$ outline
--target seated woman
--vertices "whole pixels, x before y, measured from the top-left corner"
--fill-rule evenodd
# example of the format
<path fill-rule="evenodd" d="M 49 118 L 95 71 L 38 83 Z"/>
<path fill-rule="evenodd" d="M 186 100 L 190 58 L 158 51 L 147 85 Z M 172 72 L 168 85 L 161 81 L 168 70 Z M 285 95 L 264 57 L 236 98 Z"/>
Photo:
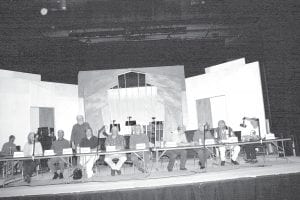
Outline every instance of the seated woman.
<path fill-rule="evenodd" d="M 111 168 L 111 175 L 114 176 L 116 171 L 117 172 L 119 176 L 121 174 L 121 170 L 120 170 L 122 166 L 127 159 L 126 154 L 121 154 L 116 153 L 116 154 L 105 155 L 105 161 Z M 116 148 L 116 150 L 121 150 L 125 148 L 125 140 L 123 136 L 118 134 L 119 132 L 118 127 L 114 126 L 113 126 L 111 130 L 111 135 L 110 135 L 106 138 L 105 145 L 106 146 L 115 146 Z M 117 163 L 114 163 L 115 158 L 116 159 L 118 159 Z"/>
<path fill-rule="evenodd" d="M 35 134 L 34 132 L 30 132 L 28 135 L 27 140 L 28 140 L 26 144 L 25 143 L 23 151 L 25 157 L 38 156 L 42 156 L 43 154 L 43 152 L 42 147 L 40 142 L 36 141 Z M 32 159 L 28 159 L 23 161 L 23 172 L 24 180 L 28 183 L 32 182 L 31 181 L 31 177 L 37 165 L 37 160 Z"/>
<path fill-rule="evenodd" d="M 260 139 L 259 136 L 259 130 L 258 121 L 254 118 L 244 118 L 250 122 L 250 125 L 246 126 L 244 130 L 242 132 L 242 141 L 245 142 L 252 141 L 256 141 Z M 251 164 L 256 163 L 258 162 L 256 158 L 255 144 L 245 144 L 244 147 L 246 154 L 246 162 Z"/>

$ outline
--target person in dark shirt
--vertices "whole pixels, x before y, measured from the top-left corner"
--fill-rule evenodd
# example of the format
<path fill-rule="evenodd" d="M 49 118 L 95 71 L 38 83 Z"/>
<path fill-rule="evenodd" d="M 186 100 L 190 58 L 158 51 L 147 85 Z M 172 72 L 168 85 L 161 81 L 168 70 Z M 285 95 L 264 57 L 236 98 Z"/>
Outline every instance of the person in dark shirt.
<path fill-rule="evenodd" d="M 72 147 L 73 151 L 76 151 L 77 147 L 79 147 L 79 145 L 82 139 L 83 138 L 85 137 L 85 133 L 88 128 L 90 128 L 90 125 L 86 122 L 84 122 L 84 119 L 82 115 L 78 115 L 76 118 L 77 122 L 73 127 L 72 129 L 70 142 Z M 74 156 L 73 159 L 72 163 L 76 166 L 79 162 L 80 164 L 79 157 Z"/>
<path fill-rule="evenodd" d="M 14 135 L 10 135 L 9 137 L 9 141 L 3 144 L 1 152 L 1 154 L 5 156 L 12 155 L 13 155 L 16 150 L 16 145 L 14 143 L 15 140 L 15 136 Z"/>
<path fill-rule="evenodd" d="M 208 129 L 208 125 L 206 124 L 207 125 L 198 124 L 198 130 L 195 131 L 193 137 L 193 143 L 197 145 L 203 145 L 204 143 L 204 132 L 205 134 L 205 139 L 213 139 L 213 137 L 209 130 Z M 211 154 L 212 150 L 211 150 L 207 148 L 202 148 L 198 149 L 194 149 L 194 150 L 197 154 L 199 159 L 199 165 L 201 169 L 204 169 L 205 167 L 206 160 Z"/>
<path fill-rule="evenodd" d="M 82 137 L 79 147 L 80 145 L 80 148 L 84 148 L 88 147 L 92 150 L 94 150 L 97 148 L 98 142 L 98 138 L 93 135 L 93 132 L 91 128 L 87 128 L 89 129 L 86 129 L 85 134 L 86 135 L 83 139 Z M 95 160 L 96 162 L 97 156 L 95 155 L 82 155 L 80 161 L 81 165 L 85 167 L 86 169 L 87 176 L 88 178 L 92 177 L 93 173 L 93 168 Z"/>
<path fill-rule="evenodd" d="M 80 143 L 83 137 L 84 139 L 86 131 L 89 127 L 90 129 L 90 125 L 86 122 L 84 122 L 84 119 L 82 115 L 78 115 L 76 118 L 77 122 L 73 127 L 72 130 L 71 137 L 70 141 L 73 149 L 76 149 L 77 145 L 78 147 Z"/>
<path fill-rule="evenodd" d="M 58 157 L 53 157 L 55 158 L 51 158 L 48 162 L 48 166 L 50 170 L 54 173 L 53 179 L 57 179 L 59 177 L 61 180 L 63 177 L 63 172 L 65 167 L 64 165 L 68 162 L 64 159 L 66 158 Z M 57 135 L 58 135 L 58 139 L 52 143 L 51 149 L 53 149 L 54 153 L 59 156 L 62 155 L 63 149 L 65 148 L 69 148 L 70 146 L 70 144 L 68 140 L 64 139 L 64 131 L 62 130 L 58 130 Z M 59 175 L 58 173 L 59 171 Z"/>
<path fill-rule="evenodd" d="M 121 174 L 121 170 L 120 170 L 122 166 L 127 159 L 126 154 L 116 154 L 118 153 L 114 154 L 106 155 L 105 159 L 104 159 L 107 164 L 111 167 L 111 175 L 114 176 L 116 171 L 119 175 Z M 125 141 L 124 137 L 118 134 L 119 131 L 118 128 L 119 127 L 113 126 L 111 130 L 111 135 L 109 135 L 106 139 L 105 144 L 106 148 L 108 146 L 115 146 L 116 150 L 121 150 L 125 148 Z M 118 159 L 117 163 L 114 163 L 113 161 L 114 159 Z"/>
<path fill-rule="evenodd" d="M 88 128 L 86 131 L 86 137 L 82 138 L 80 143 L 79 146 L 82 147 L 91 147 L 89 148 L 93 149 L 97 148 L 98 142 L 98 140 L 96 136 L 94 136 L 91 128 Z"/>
<path fill-rule="evenodd" d="M 139 125 L 135 125 L 137 126 L 133 127 L 133 135 L 130 136 L 130 149 L 136 149 L 136 144 L 140 144 L 143 143 L 145 144 L 145 148 L 149 148 L 149 139 L 147 135 L 142 133 L 141 126 Z M 143 152 L 145 153 L 139 152 L 137 153 L 132 153 L 131 155 L 131 159 L 133 163 L 138 169 L 139 171 L 143 172 L 143 173 L 147 171 L 147 166 L 150 161 L 150 156 L 149 152 Z M 143 158 L 146 168 L 139 162 L 139 158 Z"/>

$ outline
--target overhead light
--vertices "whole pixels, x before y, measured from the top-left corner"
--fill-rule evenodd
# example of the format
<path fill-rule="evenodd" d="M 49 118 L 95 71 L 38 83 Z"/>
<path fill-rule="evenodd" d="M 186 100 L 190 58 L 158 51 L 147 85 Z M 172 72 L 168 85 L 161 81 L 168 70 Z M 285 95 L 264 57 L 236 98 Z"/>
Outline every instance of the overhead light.
<path fill-rule="evenodd" d="M 47 8 L 43 8 L 40 10 L 40 14 L 44 16 L 45 15 L 47 15 L 48 11 L 48 9 Z"/>

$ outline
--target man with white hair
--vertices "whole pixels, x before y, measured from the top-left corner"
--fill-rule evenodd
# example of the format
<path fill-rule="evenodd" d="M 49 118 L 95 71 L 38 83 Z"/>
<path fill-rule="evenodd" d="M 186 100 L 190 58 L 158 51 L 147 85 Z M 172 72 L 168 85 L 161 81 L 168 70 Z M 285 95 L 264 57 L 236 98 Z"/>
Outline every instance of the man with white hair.
<path fill-rule="evenodd" d="M 229 137 L 233 137 L 234 135 L 232 128 L 226 125 L 224 120 L 220 120 L 218 123 L 218 128 L 215 129 L 214 137 L 219 143 L 223 143 L 223 141 L 225 141 L 229 139 Z M 238 155 L 240 151 L 240 146 L 236 145 L 234 146 L 230 146 L 229 149 L 232 150 L 231 157 L 231 163 L 235 165 L 239 165 L 239 163 L 237 161 Z M 220 146 L 219 149 L 220 152 L 221 166 L 224 166 L 226 157 L 225 158 L 226 147 L 224 146 Z"/>
<path fill-rule="evenodd" d="M 90 127 L 89 123 L 85 122 L 84 123 L 84 119 L 82 115 L 79 115 L 76 117 L 77 123 L 73 126 L 71 135 L 71 139 L 70 141 L 73 149 L 75 149 L 79 145 L 81 141 L 85 136 L 86 130 L 90 128 Z"/>

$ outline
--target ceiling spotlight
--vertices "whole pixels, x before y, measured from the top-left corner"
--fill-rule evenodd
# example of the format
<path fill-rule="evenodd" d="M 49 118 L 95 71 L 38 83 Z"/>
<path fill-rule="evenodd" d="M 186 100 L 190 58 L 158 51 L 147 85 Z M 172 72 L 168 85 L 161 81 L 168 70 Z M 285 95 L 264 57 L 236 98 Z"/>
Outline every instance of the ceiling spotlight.
<path fill-rule="evenodd" d="M 47 15 L 48 11 L 48 9 L 47 8 L 43 8 L 40 10 L 40 14 L 44 16 L 45 15 Z"/>

